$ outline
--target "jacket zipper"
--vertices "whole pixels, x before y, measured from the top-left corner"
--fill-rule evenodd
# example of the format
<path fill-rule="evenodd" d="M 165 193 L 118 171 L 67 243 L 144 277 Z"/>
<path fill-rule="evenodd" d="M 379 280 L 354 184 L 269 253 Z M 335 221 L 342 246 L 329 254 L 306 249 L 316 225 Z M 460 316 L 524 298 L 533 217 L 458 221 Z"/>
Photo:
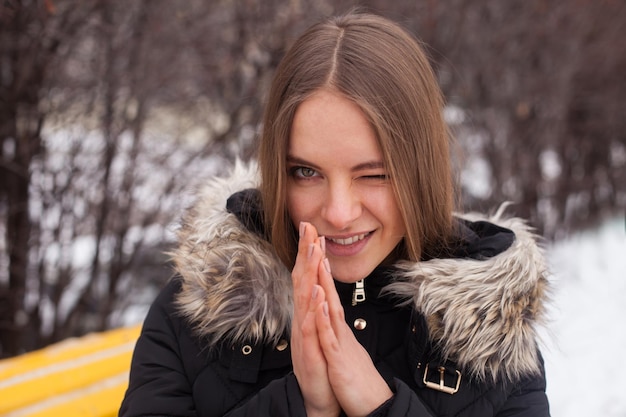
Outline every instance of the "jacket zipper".
<path fill-rule="evenodd" d="M 360 302 L 362 302 L 366 300 L 365 294 L 364 283 L 364 279 L 361 279 L 355 283 L 355 286 L 352 299 L 352 306 L 354 306 Z"/>

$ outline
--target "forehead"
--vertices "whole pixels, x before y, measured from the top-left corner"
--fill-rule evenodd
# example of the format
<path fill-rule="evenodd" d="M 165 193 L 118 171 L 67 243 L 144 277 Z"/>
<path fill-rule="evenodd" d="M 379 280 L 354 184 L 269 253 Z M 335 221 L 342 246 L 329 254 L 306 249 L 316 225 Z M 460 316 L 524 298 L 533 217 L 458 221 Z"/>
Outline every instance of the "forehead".
<path fill-rule="evenodd" d="M 364 159 L 381 161 L 382 156 L 376 133 L 361 109 L 356 103 L 338 93 L 326 90 L 322 90 L 315 93 L 298 106 L 293 121 L 290 131 L 288 153 L 290 157 L 305 159 L 312 158 L 327 161 L 341 162 L 360 161 Z"/>

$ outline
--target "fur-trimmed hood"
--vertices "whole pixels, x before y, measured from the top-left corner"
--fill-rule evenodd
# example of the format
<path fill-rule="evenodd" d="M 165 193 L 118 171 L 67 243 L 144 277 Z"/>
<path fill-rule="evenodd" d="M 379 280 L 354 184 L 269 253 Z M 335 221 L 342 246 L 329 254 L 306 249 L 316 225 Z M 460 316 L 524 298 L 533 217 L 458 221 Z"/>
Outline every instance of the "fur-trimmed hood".
<path fill-rule="evenodd" d="M 401 262 L 396 265 L 398 272 L 395 279 L 384 290 L 411 305 L 426 317 L 431 339 L 444 355 L 480 379 L 513 380 L 539 371 L 536 326 L 544 321 L 546 299 L 548 295 L 547 273 L 543 257 L 528 226 L 519 219 L 504 219 L 497 215 L 486 220 L 513 231 L 516 236 L 510 247 L 498 255 L 484 259 L 458 258 L 437 258 L 420 262 Z M 292 311 L 292 292 L 290 272 L 275 254 L 272 246 L 257 233 L 246 228 L 237 217 L 226 209 L 226 201 L 236 192 L 258 186 L 257 166 L 238 163 L 228 178 L 216 178 L 208 181 L 200 191 L 197 202 L 184 216 L 178 233 L 179 245 L 172 255 L 176 271 L 182 278 L 182 289 L 177 299 L 179 310 L 192 325 L 197 334 L 212 344 L 219 342 L 237 343 L 245 341 L 275 343 L 289 331 Z M 477 215 L 462 216 L 469 221 L 480 220 Z"/>

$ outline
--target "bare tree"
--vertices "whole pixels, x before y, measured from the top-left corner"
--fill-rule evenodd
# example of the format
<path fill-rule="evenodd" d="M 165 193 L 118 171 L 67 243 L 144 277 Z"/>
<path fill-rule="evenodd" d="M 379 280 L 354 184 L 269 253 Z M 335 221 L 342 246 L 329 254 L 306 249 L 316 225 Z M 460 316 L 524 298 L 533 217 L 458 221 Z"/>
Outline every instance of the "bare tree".
<path fill-rule="evenodd" d="M 481 159 L 487 162 L 488 194 L 466 199 L 470 207 L 483 209 L 492 207 L 502 201 L 512 201 L 515 214 L 530 219 L 532 224 L 548 237 L 563 236 L 568 231 L 597 221 L 606 215 L 622 214 L 626 205 L 624 187 L 626 138 L 623 133 L 626 91 L 623 74 L 626 51 L 618 29 L 626 24 L 626 5 L 618 1 L 594 1 L 582 0 L 567 2 L 483 0 L 479 2 L 463 0 L 449 0 L 441 2 L 424 2 L 413 23 L 416 32 L 430 43 L 443 88 L 450 104 L 462 108 L 468 118 L 457 133 L 461 144 L 472 139 Z"/>
<path fill-rule="evenodd" d="M 457 126 L 460 143 L 469 143 L 487 169 L 488 192 L 467 200 L 475 207 L 490 207 L 503 200 L 514 200 L 518 214 L 528 217 L 550 237 L 566 226 L 573 226 L 626 206 L 624 191 L 626 158 L 624 100 L 625 55 L 619 29 L 624 23 L 624 6 L 618 1 L 579 1 L 555 3 L 542 0 L 347 1 L 249 0 L 133 1 L 8 0 L 0 6 L 0 228 L 0 356 L 8 356 L 78 334 L 122 324 L 123 308 L 150 301 L 159 285 L 170 274 L 163 252 L 170 243 L 176 216 L 202 178 L 220 171 L 224 162 L 253 156 L 267 88 L 276 65 L 293 38 L 312 22 L 357 5 L 398 20 L 425 41 L 450 105 L 460 107 L 467 120 Z"/>
<path fill-rule="evenodd" d="M 41 134 L 46 115 L 40 106 L 42 90 L 48 80 L 50 63 L 62 47 L 65 41 L 78 31 L 91 10 L 92 4 L 86 2 L 58 16 L 57 8 L 51 1 L 41 2 L 4 1 L 0 12 L 0 62 L 2 66 L 0 89 L 0 140 L 2 144 L 2 159 L 0 163 L 0 209 L 4 216 L 4 242 L 7 257 L 1 261 L 6 267 L 1 278 L 0 303 L 2 310 L 0 317 L 0 342 L 3 354 L 16 354 L 25 342 L 23 335 L 29 321 L 24 302 L 26 296 L 28 277 L 30 271 L 29 254 L 33 224 L 31 219 L 29 194 L 31 165 L 41 156 L 43 147 Z"/>
<path fill-rule="evenodd" d="M 268 78 L 292 35 L 321 13 L 333 11 L 328 4 L 306 5 L 300 2 L 220 1 L 173 2 L 158 0 L 149 2 L 99 1 L 80 2 L 50 0 L 43 2 L 3 2 L 1 36 L 2 92 L 0 133 L 3 147 L 0 207 L 2 256 L 0 334 L 0 355 L 5 356 L 36 348 L 63 338 L 120 324 L 120 309 L 129 305 L 138 293 L 133 288 L 145 286 L 151 278 L 136 275 L 147 258 L 154 257 L 165 263 L 151 247 L 161 251 L 171 235 L 168 228 L 182 205 L 180 196 L 197 178 L 220 169 L 220 161 L 251 156 Z M 169 274 L 164 266 L 153 279 L 162 279 Z"/>

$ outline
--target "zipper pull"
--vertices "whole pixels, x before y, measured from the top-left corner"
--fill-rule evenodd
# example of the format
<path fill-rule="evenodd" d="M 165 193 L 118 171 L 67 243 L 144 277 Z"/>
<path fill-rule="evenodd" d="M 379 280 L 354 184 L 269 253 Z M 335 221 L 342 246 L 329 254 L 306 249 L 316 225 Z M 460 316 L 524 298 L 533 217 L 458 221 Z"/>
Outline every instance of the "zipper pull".
<path fill-rule="evenodd" d="M 366 297 L 365 298 L 364 279 L 361 279 L 355 283 L 355 288 L 353 293 L 352 302 L 352 306 L 355 306 L 357 303 L 365 301 Z"/>

